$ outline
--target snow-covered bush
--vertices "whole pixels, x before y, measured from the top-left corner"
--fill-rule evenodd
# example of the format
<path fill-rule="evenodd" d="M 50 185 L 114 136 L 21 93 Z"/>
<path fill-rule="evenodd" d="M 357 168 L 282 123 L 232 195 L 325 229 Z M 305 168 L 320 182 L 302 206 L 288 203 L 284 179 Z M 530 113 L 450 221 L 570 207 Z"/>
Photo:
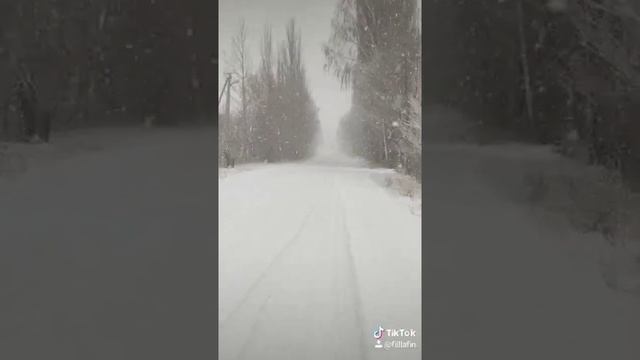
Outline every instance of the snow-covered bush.
<path fill-rule="evenodd" d="M 523 184 L 526 190 L 528 200 L 549 211 L 566 215 L 569 221 L 580 231 L 589 232 L 593 231 L 601 233 L 613 242 L 622 231 L 627 217 L 627 203 L 630 196 L 619 175 L 601 167 L 589 167 L 571 166 L 570 160 L 557 159 L 546 163 L 539 163 L 525 171 L 523 175 Z"/>
<path fill-rule="evenodd" d="M 600 247 L 599 261 L 604 281 L 612 289 L 629 292 L 640 292 L 640 228 L 637 224 L 640 217 L 640 202 L 631 194 L 618 173 L 601 167 L 575 167 L 569 166 L 561 168 L 549 164 L 527 172 L 524 176 L 525 185 L 528 189 L 529 199 L 543 210 L 564 216 L 576 230 L 585 233 L 596 233 L 602 236 L 603 241 Z"/>

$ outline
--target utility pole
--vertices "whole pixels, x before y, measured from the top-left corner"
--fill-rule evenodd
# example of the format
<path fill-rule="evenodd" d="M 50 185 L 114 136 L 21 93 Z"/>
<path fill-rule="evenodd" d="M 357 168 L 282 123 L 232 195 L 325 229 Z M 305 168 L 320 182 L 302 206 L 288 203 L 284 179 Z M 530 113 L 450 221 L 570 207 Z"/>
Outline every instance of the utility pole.
<path fill-rule="evenodd" d="M 230 97 L 230 93 L 232 82 L 232 74 L 230 73 L 226 73 L 227 77 L 227 85 L 226 92 L 227 90 L 226 99 L 226 112 L 225 110 L 226 117 L 226 121 L 230 123 L 230 103 L 231 105 Z"/>
<path fill-rule="evenodd" d="M 225 73 L 226 77 L 226 79 L 220 94 L 218 104 L 219 106 L 226 91 L 227 98 L 226 101 L 226 114 L 228 118 L 230 114 L 230 94 L 231 86 L 237 83 L 237 81 L 232 81 L 232 73 Z"/>
<path fill-rule="evenodd" d="M 225 81 L 225 82 L 219 96 L 218 106 L 220 106 L 221 101 L 229 82 L 229 78 L 228 77 Z"/>
<path fill-rule="evenodd" d="M 232 81 L 232 73 L 225 73 L 226 79 L 222 92 L 219 99 L 219 105 L 226 89 L 226 98 L 225 121 L 221 125 L 221 132 L 220 145 L 224 151 L 229 151 L 228 140 L 225 138 L 230 135 L 231 127 L 231 118 L 230 114 L 231 100 L 231 95 L 230 91 L 233 84 L 238 83 Z"/>

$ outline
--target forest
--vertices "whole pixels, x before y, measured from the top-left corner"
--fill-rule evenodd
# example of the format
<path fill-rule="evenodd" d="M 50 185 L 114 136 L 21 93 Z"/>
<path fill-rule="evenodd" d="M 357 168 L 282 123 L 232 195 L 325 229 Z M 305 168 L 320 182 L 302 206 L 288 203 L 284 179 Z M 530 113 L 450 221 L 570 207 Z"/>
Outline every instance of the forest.
<path fill-rule="evenodd" d="M 215 118 L 217 54 L 216 42 L 217 28 L 216 21 L 217 3 L 204 0 L 171 1 L 165 0 L 24 0 L 18 1 L 0 0 L 0 106 L 0 139 L 15 141 L 21 138 L 22 124 L 11 94 L 16 83 L 26 73 L 31 78 L 37 94 L 37 112 L 48 111 L 53 113 L 52 126 L 54 130 L 61 130 L 94 126 L 141 124 L 145 121 L 162 125 L 173 125 L 199 122 Z"/>
<path fill-rule="evenodd" d="M 614 0 L 472 0 L 450 1 L 424 0 L 423 5 L 425 42 L 424 61 L 424 108 L 439 104 L 458 109 L 480 123 L 483 128 L 507 132 L 510 139 L 554 146 L 557 151 L 585 162 L 620 172 L 633 189 L 640 189 L 640 91 L 640 3 L 636 1 Z"/>
<path fill-rule="evenodd" d="M 361 1 L 339 0 L 330 23 L 331 35 L 323 46 L 327 76 L 335 76 L 347 90 L 351 91 L 353 100 L 351 111 L 340 122 L 338 137 L 342 150 L 350 155 L 366 159 L 373 164 L 400 169 L 417 178 L 421 176 L 421 38 L 420 13 L 417 1 Z M 248 61 L 251 57 L 247 44 L 246 24 L 241 23 L 232 41 L 232 51 L 227 68 L 237 83 L 231 88 L 239 104 L 234 112 L 227 110 L 219 117 L 226 120 L 221 131 L 221 163 L 226 163 L 225 151 L 242 161 L 275 161 L 304 159 L 309 157 L 318 143 L 319 125 L 316 106 L 309 95 L 300 56 L 300 36 L 293 21 L 286 26 L 286 39 L 278 48 L 277 56 L 273 54 L 271 27 L 265 27 L 262 37 L 259 65 L 254 71 L 248 69 Z M 230 109 L 232 104 L 225 104 L 225 108 Z"/>
<path fill-rule="evenodd" d="M 640 176 L 640 128 L 636 119 L 640 112 L 640 3 L 621 0 L 464 0 L 458 1 L 338 0 L 331 26 L 332 32 L 324 47 L 327 70 L 353 91 L 353 106 L 341 123 L 339 134 L 344 150 L 386 166 L 402 168 L 416 177 L 421 177 L 422 111 L 438 104 L 458 109 L 487 128 L 509 132 L 511 138 L 535 143 L 552 144 L 567 155 L 584 157 L 586 162 L 619 170 L 637 189 Z M 24 70 L 30 73 L 38 94 L 38 107 L 53 111 L 53 130 L 110 124 L 139 124 L 150 118 L 159 124 L 187 123 L 213 117 L 217 65 L 215 40 L 217 32 L 215 3 L 202 0 L 171 2 L 167 0 L 0 1 L 0 139 L 19 140 L 22 126 L 11 95 L 16 81 Z M 287 37 L 284 43 L 273 45 L 270 28 L 264 29 L 260 58 L 253 70 L 242 59 L 249 56 L 246 28 L 234 36 L 233 68 L 229 70 L 239 82 L 232 89 L 242 104 L 229 116 L 224 109 L 219 118 L 234 117 L 226 137 L 229 149 L 240 161 L 301 159 L 309 155 L 317 139 L 317 110 L 308 92 L 300 50 L 302 44 L 299 29 L 292 23 L 283 28 Z M 577 139 L 579 146 L 568 148 L 566 139 Z"/>
<path fill-rule="evenodd" d="M 402 165 L 410 173 L 419 175 L 420 133 L 422 122 L 420 102 L 426 111 L 437 106 L 452 108 L 478 123 L 476 133 L 497 135 L 481 141 L 494 141 L 498 138 L 542 144 L 553 144 L 559 152 L 582 159 L 588 164 L 599 165 L 618 171 L 637 188 L 640 177 L 640 128 L 637 118 L 640 113 L 640 3 L 621 0 L 502 0 L 420 1 L 422 16 L 414 1 L 340 0 L 333 21 L 333 33 L 325 49 L 328 68 L 353 90 L 353 108 L 341 123 L 341 137 L 347 149 L 355 154 L 388 166 Z M 423 40 L 424 50 L 417 45 Z"/>
<path fill-rule="evenodd" d="M 286 37 L 274 48 L 273 27 L 265 25 L 260 40 L 260 50 L 255 52 L 249 45 L 247 27 L 244 21 L 239 22 L 237 33 L 232 36 L 230 46 L 231 52 L 224 65 L 230 83 L 224 84 L 227 91 L 225 112 L 220 115 L 219 165 L 230 166 L 237 160 L 241 162 L 264 162 L 294 161 L 308 158 L 312 155 L 319 140 L 319 128 L 318 109 L 310 94 L 305 73 L 305 67 L 302 56 L 302 35 L 293 18 L 283 28 Z M 238 101 L 232 112 L 232 97 Z M 250 65 L 257 63 L 256 69 L 252 69 Z"/>
<path fill-rule="evenodd" d="M 364 158 L 378 165 L 397 168 L 417 178 L 421 177 L 422 128 L 421 107 L 422 80 L 421 63 L 421 14 L 417 1 L 391 0 L 378 1 L 366 0 L 339 0 L 335 10 L 331 35 L 324 47 L 327 71 L 338 78 L 344 86 L 352 90 L 352 109 L 341 121 L 338 135 L 342 148 L 349 154 Z M 427 51 L 438 51 L 438 49 L 427 49 Z"/>

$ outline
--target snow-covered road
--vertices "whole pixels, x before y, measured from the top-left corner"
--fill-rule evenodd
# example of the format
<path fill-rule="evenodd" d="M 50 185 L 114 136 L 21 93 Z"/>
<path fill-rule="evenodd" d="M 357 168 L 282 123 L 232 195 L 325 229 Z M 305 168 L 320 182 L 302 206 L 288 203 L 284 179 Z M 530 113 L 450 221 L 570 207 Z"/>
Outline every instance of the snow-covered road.
<path fill-rule="evenodd" d="M 138 130 L 96 130 L 81 132 L 78 142 L 55 136 L 52 145 L 30 146 L 34 160 L 29 171 L 13 179 L 0 178 L 0 359 L 24 360 L 43 359 L 124 359 L 210 359 L 216 354 L 212 341 L 216 335 L 215 310 L 215 248 L 216 174 L 214 129 L 192 129 Z M 101 146 L 94 151 L 71 151 L 73 144 L 82 142 Z M 45 155 L 48 161 L 35 161 Z"/>
<path fill-rule="evenodd" d="M 420 359 L 420 278 L 421 220 L 399 196 L 381 186 L 388 171 L 365 168 L 360 164 L 333 159 L 294 164 L 268 165 L 238 171 L 219 180 L 219 281 L 220 355 L 224 359 Z M 415 329 L 417 336 L 400 339 L 415 342 L 416 349 L 376 349 L 372 333 L 379 325 L 386 329 Z"/>

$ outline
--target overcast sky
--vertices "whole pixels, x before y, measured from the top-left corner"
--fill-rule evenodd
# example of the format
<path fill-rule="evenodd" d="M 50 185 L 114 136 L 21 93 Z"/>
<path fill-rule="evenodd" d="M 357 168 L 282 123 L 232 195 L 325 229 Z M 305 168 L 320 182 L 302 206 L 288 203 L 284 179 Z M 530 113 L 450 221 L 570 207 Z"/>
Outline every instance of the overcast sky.
<path fill-rule="evenodd" d="M 330 33 L 330 25 L 335 6 L 336 0 L 220 0 L 219 5 L 219 48 L 220 64 L 219 69 L 220 89 L 224 83 L 223 74 L 228 63 L 231 39 L 237 32 L 241 19 L 245 20 L 248 30 L 249 43 L 252 71 L 259 63 L 259 43 L 264 25 L 268 23 L 273 27 L 274 52 L 277 45 L 284 37 L 286 24 L 289 19 L 294 18 L 301 33 L 302 39 L 303 54 L 309 88 L 316 104 L 319 108 L 319 116 L 322 126 L 325 140 L 331 143 L 335 141 L 335 132 L 339 119 L 350 109 L 350 91 L 341 89 L 339 81 L 323 70 L 324 60 L 321 45 L 328 40 Z"/>

